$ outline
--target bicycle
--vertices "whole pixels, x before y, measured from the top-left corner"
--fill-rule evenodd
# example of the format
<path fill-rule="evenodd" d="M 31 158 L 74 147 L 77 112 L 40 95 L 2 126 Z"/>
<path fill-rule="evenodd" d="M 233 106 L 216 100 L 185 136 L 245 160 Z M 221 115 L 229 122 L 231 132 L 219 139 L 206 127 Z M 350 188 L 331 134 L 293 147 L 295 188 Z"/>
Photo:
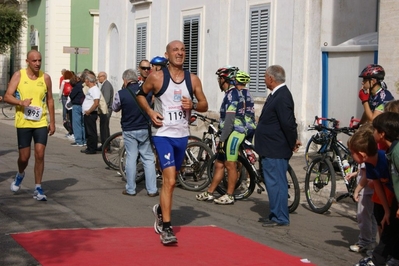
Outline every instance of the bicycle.
<path fill-rule="evenodd" d="M 251 195 L 257 185 L 257 193 L 260 194 L 265 191 L 264 179 L 262 170 L 261 161 L 258 162 L 259 167 L 256 167 L 256 161 L 251 157 L 251 153 L 247 152 L 249 151 L 256 155 L 253 144 L 247 140 L 244 140 L 240 147 L 240 154 L 238 157 L 237 165 L 238 179 L 236 183 L 235 190 L 233 195 L 236 200 L 246 199 Z M 288 204 L 289 212 L 291 213 L 295 211 L 299 205 L 300 201 L 300 189 L 297 177 L 292 167 L 288 165 L 287 173 L 288 193 Z M 227 190 L 227 171 L 225 171 L 225 175 L 221 182 L 216 189 L 217 192 L 222 195 L 226 194 Z M 217 155 L 215 154 L 211 159 L 208 165 L 208 176 L 212 178 L 213 177 L 214 165 Z"/>
<path fill-rule="evenodd" d="M 120 131 L 113 134 L 109 137 L 106 140 L 102 146 L 102 157 L 104 161 L 108 167 L 115 170 L 119 170 L 120 158 L 120 151 L 124 146 L 122 131 Z"/>
<path fill-rule="evenodd" d="M 217 140 L 219 137 L 219 132 L 215 125 L 219 121 L 216 119 L 212 118 L 196 113 L 191 116 L 191 123 L 192 123 L 199 118 L 201 120 L 206 123 L 209 123 L 208 126 L 207 130 L 203 132 L 202 140 L 201 138 L 200 141 L 204 143 L 211 148 L 212 152 L 216 153 L 217 144 Z"/>
<path fill-rule="evenodd" d="M 15 118 L 15 114 L 16 110 L 15 105 L 10 104 L 6 103 L 4 103 L 2 107 L 2 112 L 5 117 L 10 119 L 14 119 Z"/>
<path fill-rule="evenodd" d="M 305 151 L 304 155 L 306 164 L 304 168 L 306 170 L 310 163 L 315 157 L 319 156 L 319 151 L 325 137 L 326 131 L 320 131 L 315 134 L 311 136 L 311 137 L 308 141 L 306 146 L 305 147 Z M 338 128 L 340 123 L 338 120 L 334 119 L 330 119 L 316 116 L 314 124 L 319 124 L 319 125 L 323 123 L 327 124 L 330 128 Z M 352 116 L 350 120 L 349 127 L 354 129 L 357 128 L 358 124 L 360 120 L 355 118 Z M 335 158 L 335 154 L 331 154 L 331 158 Z"/>
<path fill-rule="evenodd" d="M 353 178 L 349 181 L 345 179 L 345 172 L 343 166 L 343 161 L 346 160 L 349 162 L 352 172 L 357 171 L 358 164 L 352 159 L 350 152 L 346 146 L 337 139 L 338 133 L 343 133 L 351 136 L 355 129 L 352 127 L 344 127 L 340 128 L 336 127 L 329 127 L 319 123 L 317 123 L 318 118 L 317 115 L 313 126 L 309 126 L 307 130 L 316 130 L 324 133 L 319 135 L 321 139 L 315 139 L 321 146 L 317 153 L 319 156 L 314 158 L 310 163 L 308 168 L 307 168 L 305 180 L 305 195 L 310 208 L 315 212 L 321 214 L 327 211 L 331 206 L 334 200 L 334 199 L 338 202 L 343 199 L 349 197 L 353 198 L 353 193 L 356 187 L 356 178 Z M 336 190 L 336 171 L 332 163 L 337 163 L 337 167 L 345 183 L 348 192 L 340 196 L 335 199 Z M 333 123 L 336 121 L 333 117 L 325 120 Z"/>

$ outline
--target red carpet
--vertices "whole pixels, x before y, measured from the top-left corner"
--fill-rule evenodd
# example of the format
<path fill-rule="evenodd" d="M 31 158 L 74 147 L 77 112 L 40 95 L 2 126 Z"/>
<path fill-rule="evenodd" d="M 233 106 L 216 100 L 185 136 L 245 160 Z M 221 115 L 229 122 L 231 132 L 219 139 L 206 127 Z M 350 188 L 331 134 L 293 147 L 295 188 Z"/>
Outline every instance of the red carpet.
<path fill-rule="evenodd" d="M 300 262 L 300 258 L 292 256 L 220 228 L 209 226 L 204 227 L 173 227 L 179 241 L 178 245 L 165 247 L 160 243 L 159 236 L 155 234 L 153 228 L 123 228 L 89 229 L 47 230 L 28 233 L 12 234 L 12 237 L 36 259 L 44 266 L 51 265 L 129 265 L 165 265 L 252 265 L 312 265 Z"/>

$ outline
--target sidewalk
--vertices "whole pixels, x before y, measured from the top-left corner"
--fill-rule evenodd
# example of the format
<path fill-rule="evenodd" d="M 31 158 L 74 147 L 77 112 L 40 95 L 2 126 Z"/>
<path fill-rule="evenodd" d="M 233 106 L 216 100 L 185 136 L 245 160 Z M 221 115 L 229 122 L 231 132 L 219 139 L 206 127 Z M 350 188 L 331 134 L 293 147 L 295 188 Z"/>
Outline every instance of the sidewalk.
<path fill-rule="evenodd" d="M 306 173 L 304 169 L 305 164 L 303 151 L 298 151 L 300 152 L 295 153 L 290 160 L 290 164 L 294 170 L 298 179 L 300 185 L 301 191 L 301 204 L 305 207 L 307 207 L 307 203 L 306 198 L 304 192 L 304 184 Z M 354 217 L 356 216 L 356 204 L 350 199 L 345 199 L 338 203 L 333 203 L 332 208 L 340 213 L 340 214 L 349 216 Z M 62 113 L 57 110 L 56 113 L 56 132 L 53 136 L 67 140 L 65 136 L 67 133 L 66 129 L 63 126 Z M 110 120 L 110 133 L 112 134 L 121 131 L 120 120 L 120 113 L 113 113 L 113 114 Z M 198 121 L 200 125 L 191 127 L 191 134 L 201 137 L 206 127 L 202 121 Z M 337 182 L 336 187 L 337 195 L 341 195 L 347 191 L 344 183 L 337 175 Z M 0 119 L 0 122 L 5 124 L 14 125 L 14 119 L 6 119 L 3 115 Z"/>

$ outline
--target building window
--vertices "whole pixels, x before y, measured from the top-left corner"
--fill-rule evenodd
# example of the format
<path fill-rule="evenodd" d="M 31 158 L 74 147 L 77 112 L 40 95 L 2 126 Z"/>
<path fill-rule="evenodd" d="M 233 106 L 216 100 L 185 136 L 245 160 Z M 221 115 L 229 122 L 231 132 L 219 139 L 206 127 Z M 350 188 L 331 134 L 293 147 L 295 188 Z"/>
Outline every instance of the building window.
<path fill-rule="evenodd" d="M 141 60 L 146 59 L 147 36 L 147 23 L 137 24 L 136 46 L 136 65 L 138 66 Z"/>
<path fill-rule="evenodd" d="M 269 45 L 269 33 L 270 11 L 270 5 L 263 5 L 261 6 L 255 6 L 250 9 L 250 26 L 249 33 L 250 31 L 249 46 L 249 66 L 250 82 L 249 87 L 251 92 L 253 96 L 265 96 L 266 90 L 267 89 L 264 80 L 264 74 L 266 69 L 268 65 Z"/>
<path fill-rule="evenodd" d="M 185 46 L 186 50 L 186 58 L 184 63 L 183 68 L 189 70 L 191 73 L 198 74 L 198 68 L 199 46 L 199 16 L 195 16 L 193 17 L 185 17 L 183 25 L 183 42 Z"/>

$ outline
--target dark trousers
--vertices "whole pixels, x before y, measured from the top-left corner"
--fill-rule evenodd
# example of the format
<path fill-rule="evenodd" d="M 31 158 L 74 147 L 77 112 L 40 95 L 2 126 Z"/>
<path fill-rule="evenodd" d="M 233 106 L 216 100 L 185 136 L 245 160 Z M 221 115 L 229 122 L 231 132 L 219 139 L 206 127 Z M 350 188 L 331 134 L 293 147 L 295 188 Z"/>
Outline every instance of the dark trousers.
<path fill-rule="evenodd" d="M 84 120 L 85 130 L 87 145 L 87 150 L 92 152 L 97 150 L 97 126 L 96 121 L 98 117 L 97 111 L 93 111 L 90 115 L 84 115 Z"/>
<path fill-rule="evenodd" d="M 394 197 L 392 205 L 390 208 L 390 224 L 388 225 L 385 224 L 383 230 L 381 234 L 380 240 L 377 246 L 373 251 L 372 256 L 372 260 L 375 265 L 386 265 L 386 262 L 389 256 L 395 257 L 394 258 L 399 260 L 399 220 L 396 216 L 396 212 L 398 208 L 397 200 Z"/>
<path fill-rule="evenodd" d="M 71 129 L 68 133 L 71 134 L 73 134 L 73 126 L 72 128 L 73 122 L 72 113 L 72 109 L 68 110 L 67 111 L 67 120 L 68 120 L 70 121 Z"/>
<path fill-rule="evenodd" d="M 261 157 L 262 173 L 263 171 L 264 180 L 269 200 L 269 206 L 270 212 L 268 216 L 269 220 L 285 225 L 290 223 L 289 217 L 288 202 L 288 186 L 286 174 L 287 174 L 288 164 L 289 161 L 286 159 L 279 159 L 273 158 Z"/>
<path fill-rule="evenodd" d="M 100 114 L 98 115 L 100 119 L 100 136 L 101 144 L 104 144 L 106 140 L 110 135 L 110 129 L 109 127 L 110 117 L 112 113 L 109 112 L 108 114 Z"/>

